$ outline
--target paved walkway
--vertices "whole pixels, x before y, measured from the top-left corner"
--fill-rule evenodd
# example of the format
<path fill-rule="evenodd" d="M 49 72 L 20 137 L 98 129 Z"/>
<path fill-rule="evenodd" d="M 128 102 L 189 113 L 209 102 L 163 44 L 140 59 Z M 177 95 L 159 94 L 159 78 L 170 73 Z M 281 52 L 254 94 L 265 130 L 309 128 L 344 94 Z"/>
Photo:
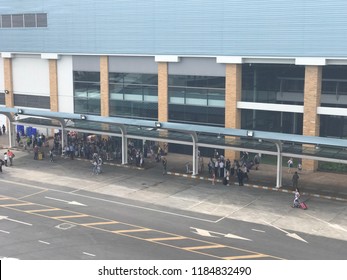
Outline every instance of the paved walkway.
<path fill-rule="evenodd" d="M 299 174 L 299 188 L 302 195 L 317 197 L 334 200 L 345 201 L 347 202 L 347 174 L 323 172 L 300 171 Z M 251 170 L 249 174 L 249 181 L 246 180 L 244 184 L 247 187 L 283 192 L 293 192 L 294 190 L 292 186 L 292 173 L 288 173 L 285 167 L 283 169 L 283 177 L 282 186 L 280 189 L 276 188 L 276 166 L 273 165 L 261 164 L 258 170 Z M 207 170 L 207 158 L 205 158 L 205 171 L 195 176 L 186 173 L 186 163 L 191 161 L 191 156 L 179 154 L 170 154 L 166 156 L 168 161 L 167 170 L 167 174 L 171 176 L 185 177 L 194 180 L 203 180 L 207 182 L 212 182 Z M 161 173 L 162 165 L 150 159 L 145 159 L 145 169 L 158 169 L 157 173 Z M 0 135 L 0 148 L 4 149 L 8 148 L 8 136 Z M 123 166 L 114 162 L 113 162 L 106 162 L 105 165 Z M 233 185 L 233 184 L 237 185 L 237 178 L 233 178 L 230 184 Z M 221 185 L 223 180 L 217 179 L 216 184 Z M 135 166 L 125 166 L 125 167 L 136 168 Z M 13 148 L 16 150 L 22 151 L 22 149 Z M 88 160 L 76 158 L 78 160 Z"/>

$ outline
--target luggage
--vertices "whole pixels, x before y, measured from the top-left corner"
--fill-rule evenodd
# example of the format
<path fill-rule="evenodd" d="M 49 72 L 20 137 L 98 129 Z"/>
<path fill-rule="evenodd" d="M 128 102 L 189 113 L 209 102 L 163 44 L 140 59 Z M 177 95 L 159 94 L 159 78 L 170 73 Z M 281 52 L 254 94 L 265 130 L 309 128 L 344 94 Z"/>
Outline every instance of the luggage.
<path fill-rule="evenodd" d="M 307 210 L 308 208 L 306 204 L 304 203 L 306 202 L 300 202 L 300 206 L 303 210 Z"/>

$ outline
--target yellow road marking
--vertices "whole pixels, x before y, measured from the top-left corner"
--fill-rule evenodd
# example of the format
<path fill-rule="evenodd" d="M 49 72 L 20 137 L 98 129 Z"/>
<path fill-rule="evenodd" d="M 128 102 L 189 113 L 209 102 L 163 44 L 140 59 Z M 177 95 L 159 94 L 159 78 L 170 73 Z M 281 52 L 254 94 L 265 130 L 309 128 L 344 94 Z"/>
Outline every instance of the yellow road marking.
<path fill-rule="evenodd" d="M 79 214 L 81 215 L 77 215 L 61 216 L 56 216 L 51 218 L 58 219 L 71 218 L 75 218 L 86 217 L 90 215 L 83 214 Z"/>
<path fill-rule="evenodd" d="M 188 250 L 200 250 L 205 249 L 220 248 L 227 247 L 227 246 L 219 244 L 214 244 L 216 245 L 208 245 L 202 246 L 188 247 L 184 247 L 181 249 Z"/>
<path fill-rule="evenodd" d="M 224 259 L 229 260 L 245 259 L 258 258 L 264 257 L 268 257 L 268 255 L 260 254 L 256 254 L 252 255 L 246 255 L 236 256 L 224 257 Z"/>
<path fill-rule="evenodd" d="M 139 229 L 135 229 L 123 230 L 111 231 L 114 233 L 124 233 L 137 232 L 152 231 L 154 230 L 147 228 L 141 228 Z"/>
<path fill-rule="evenodd" d="M 162 241 L 177 240 L 187 239 L 187 237 L 181 236 L 178 236 L 174 237 L 170 237 L 156 238 L 152 238 L 146 239 L 144 240 L 151 241 Z"/>
<path fill-rule="evenodd" d="M 0 206 L 7 207 L 21 206 L 28 205 L 32 205 L 33 203 L 28 202 L 26 203 L 20 203 L 8 204 L 4 204 L 0 205 Z"/>
<path fill-rule="evenodd" d="M 114 221 L 109 221 L 107 222 L 97 222 L 91 223 L 79 224 L 82 226 L 92 226 L 97 225 L 112 224 L 117 224 L 120 222 Z"/>
<path fill-rule="evenodd" d="M 28 210 L 24 212 L 31 213 L 45 212 L 52 211 L 58 211 L 63 209 L 57 208 L 47 208 L 49 209 L 44 209 Z"/>

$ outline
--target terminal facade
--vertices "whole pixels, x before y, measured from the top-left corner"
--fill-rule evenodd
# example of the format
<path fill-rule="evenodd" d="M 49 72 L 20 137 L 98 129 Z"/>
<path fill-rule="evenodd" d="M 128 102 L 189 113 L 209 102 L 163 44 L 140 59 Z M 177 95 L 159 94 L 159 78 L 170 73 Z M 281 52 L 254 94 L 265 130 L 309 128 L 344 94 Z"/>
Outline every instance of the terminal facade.
<path fill-rule="evenodd" d="M 347 10 L 347 2 L 342 0 L 324 1 L 311 0 L 267 1 L 226 1 L 76 1 L 56 0 L 52 1 L 30 0 L 24 2 L 18 0 L 0 1 L 0 106 L 24 108 L 37 108 L 48 111 L 112 117 L 120 117 L 243 129 L 337 138 L 347 138 L 347 35 L 347 18 L 342 11 Z M 305 160 L 304 167 L 313 170 L 317 168 L 317 161 Z M 237 153 L 227 150 L 226 155 L 232 158 L 237 157 Z"/>

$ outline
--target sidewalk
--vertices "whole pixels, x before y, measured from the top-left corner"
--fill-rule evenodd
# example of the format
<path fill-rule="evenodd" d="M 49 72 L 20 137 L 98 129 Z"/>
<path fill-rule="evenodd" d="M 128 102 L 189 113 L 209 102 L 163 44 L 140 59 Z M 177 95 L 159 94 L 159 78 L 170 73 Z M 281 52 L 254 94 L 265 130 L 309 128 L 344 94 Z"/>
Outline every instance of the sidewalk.
<path fill-rule="evenodd" d="M 347 174 L 320 172 L 302 171 L 298 173 L 300 177 L 298 186 L 302 195 L 322 198 L 347 202 Z M 258 170 L 251 170 L 249 174 L 250 181 L 244 181 L 244 186 L 260 189 L 284 192 L 293 192 L 294 190 L 292 186 L 292 173 L 288 173 L 286 168 L 283 169 L 282 187 L 278 189 L 276 186 L 276 166 L 272 165 L 261 164 Z M 200 180 L 213 183 L 209 177 L 207 165 L 208 158 L 204 158 L 205 170 L 199 174 L 195 176 L 186 173 L 186 163 L 191 162 L 192 156 L 180 154 L 168 154 L 166 157 L 168 161 L 167 168 L 167 175 L 173 176 L 184 177 L 188 180 Z M 157 163 L 149 158 L 145 159 L 145 169 L 158 169 L 158 173 L 160 173 L 162 169 L 161 163 Z M 0 148 L 4 149 L 8 148 L 8 139 L 7 135 L 0 135 Z M 105 165 L 122 166 L 122 167 L 137 168 L 134 166 L 124 166 L 111 162 L 105 162 Z M 237 178 L 233 178 L 230 183 L 232 185 L 238 185 Z M 222 180 L 218 177 L 215 184 L 222 185 Z M 22 151 L 22 148 L 18 149 L 14 146 L 14 150 Z M 87 161 L 84 158 L 79 160 Z M 2 154 L 0 158 L 4 158 Z"/>

